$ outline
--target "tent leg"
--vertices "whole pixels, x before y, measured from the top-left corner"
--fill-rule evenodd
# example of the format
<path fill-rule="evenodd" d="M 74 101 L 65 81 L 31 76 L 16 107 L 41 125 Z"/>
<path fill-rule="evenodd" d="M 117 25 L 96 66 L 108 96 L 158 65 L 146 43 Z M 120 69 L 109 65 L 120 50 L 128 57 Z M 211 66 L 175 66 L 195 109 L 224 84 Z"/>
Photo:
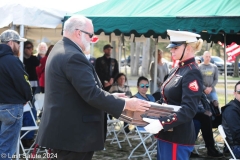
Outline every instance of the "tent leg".
<path fill-rule="evenodd" d="M 155 41 L 155 51 L 154 66 L 154 74 L 153 87 L 153 91 L 152 92 L 154 93 L 156 91 L 158 86 L 156 85 L 157 83 L 156 84 L 157 80 L 157 72 L 158 58 L 157 59 L 158 55 L 158 38 L 156 38 Z"/>
<path fill-rule="evenodd" d="M 122 34 L 122 42 L 123 46 L 122 46 L 124 58 L 126 61 L 126 56 L 125 47 L 124 34 Z M 127 68 L 126 64 L 124 68 L 125 68 L 125 73 L 127 76 L 127 70 L 126 66 Z M 121 63 L 121 58 L 120 61 Z"/>
<path fill-rule="evenodd" d="M 24 42 L 21 42 L 20 45 L 20 51 L 19 49 L 20 54 L 19 57 L 22 62 L 23 62 L 24 46 Z M 24 34 L 24 25 L 20 25 L 20 35 L 21 37 L 25 37 Z"/>
<path fill-rule="evenodd" d="M 225 95 L 225 105 L 227 102 L 227 67 L 226 63 L 227 59 L 226 54 L 226 33 L 224 33 L 224 67 L 225 65 L 224 70 L 224 81 Z"/>

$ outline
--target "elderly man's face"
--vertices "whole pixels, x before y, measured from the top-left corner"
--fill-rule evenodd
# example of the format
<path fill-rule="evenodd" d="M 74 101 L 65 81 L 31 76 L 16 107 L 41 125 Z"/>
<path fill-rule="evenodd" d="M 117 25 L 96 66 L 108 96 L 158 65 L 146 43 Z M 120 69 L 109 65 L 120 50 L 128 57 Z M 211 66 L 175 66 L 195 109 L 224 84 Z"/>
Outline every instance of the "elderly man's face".
<path fill-rule="evenodd" d="M 79 31 L 82 33 L 81 36 L 81 40 L 80 45 L 82 48 L 84 52 L 88 52 L 90 49 L 90 43 L 92 38 L 90 37 L 88 33 L 92 34 L 90 33 L 93 33 L 93 26 L 91 22 L 89 21 L 88 20 L 86 26 L 84 30 L 86 32 L 88 32 L 86 33 Z"/>

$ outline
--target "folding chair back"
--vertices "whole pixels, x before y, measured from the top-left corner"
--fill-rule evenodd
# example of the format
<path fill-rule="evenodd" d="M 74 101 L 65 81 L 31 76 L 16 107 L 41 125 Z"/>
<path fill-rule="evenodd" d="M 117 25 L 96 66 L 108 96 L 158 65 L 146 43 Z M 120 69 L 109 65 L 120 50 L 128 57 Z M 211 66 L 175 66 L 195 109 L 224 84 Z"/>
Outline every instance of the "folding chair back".
<path fill-rule="evenodd" d="M 219 124 L 218 129 L 218 130 L 220 134 L 224 140 L 224 141 L 228 148 L 231 154 L 234 159 L 235 160 L 236 160 L 236 158 L 234 154 L 233 153 L 231 148 L 226 140 L 226 135 L 221 124 L 220 126 Z"/>
<path fill-rule="evenodd" d="M 21 128 L 21 131 L 25 131 L 25 133 L 21 136 L 19 135 L 17 147 L 16 152 L 17 157 L 16 160 L 20 159 L 19 158 L 20 152 L 20 146 L 23 152 L 23 156 L 24 154 L 25 156 L 25 159 L 28 159 L 28 156 L 25 155 L 27 155 L 29 154 L 34 144 L 32 144 L 32 145 L 29 149 L 25 149 L 21 141 L 21 140 L 25 135 L 31 131 L 38 130 L 39 127 L 38 126 L 35 119 L 31 109 L 32 107 L 31 102 L 29 102 L 23 107 L 23 111 L 26 112 L 30 112 L 32 118 L 34 122 L 34 126 L 25 126 Z M 27 153 L 25 152 L 28 151 Z"/>
<path fill-rule="evenodd" d="M 43 93 L 39 93 L 35 94 L 34 98 L 35 96 L 35 100 L 41 100 L 39 99 L 44 100 L 44 98 L 45 94 Z"/>
<path fill-rule="evenodd" d="M 39 93 L 37 94 L 35 94 L 35 100 L 34 105 L 38 113 L 37 115 L 39 115 L 42 110 L 44 102 L 44 98 L 45 94 Z"/>

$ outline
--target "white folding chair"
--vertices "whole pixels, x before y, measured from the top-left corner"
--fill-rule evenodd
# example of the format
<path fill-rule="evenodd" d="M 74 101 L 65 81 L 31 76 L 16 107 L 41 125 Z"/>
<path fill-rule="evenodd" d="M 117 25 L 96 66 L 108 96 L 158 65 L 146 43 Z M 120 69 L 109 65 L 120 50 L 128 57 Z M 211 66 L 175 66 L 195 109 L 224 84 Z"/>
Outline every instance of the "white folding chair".
<path fill-rule="evenodd" d="M 236 158 L 232 151 L 232 150 L 228 143 L 226 139 L 226 135 L 221 124 L 220 126 L 219 124 L 218 129 L 218 130 L 224 141 L 228 148 L 234 160 L 236 160 Z M 232 160 L 232 158 L 230 159 L 231 160 Z"/>
<path fill-rule="evenodd" d="M 41 111 L 43 107 L 44 97 L 45 94 L 39 93 L 37 94 L 35 94 L 35 100 L 34 105 L 37 111 Z"/>
<path fill-rule="evenodd" d="M 111 140 L 110 144 L 117 143 L 120 149 L 121 148 L 122 148 L 120 143 L 125 141 L 126 140 L 127 140 L 130 147 L 132 147 L 132 146 L 129 140 L 122 124 L 120 120 L 116 119 L 110 119 L 109 117 L 109 113 L 107 116 L 108 120 L 107 121 L 107 137 L 113 134 L 113 137 L 111 138 L 107 138 L 106 141 L 107 141 Z M 122 133 L 126 136 L 125 137 L 123 140 L 119 140 L 119 137 L 118 137 L 120 133 Z"/>
<path fill-rule="evenodd" d="M 148 148 L 146 145 L 146 141 L 149 139 L 153 140 L 152 139 L 153 134 L 149 133 L 142 127 L 136 126 L 136 131 L 139 137 L 140 141 L 140 142 L 131 152 L 128 158 L 129 159 L 136 157 L 142 157 L 149 156 L 147 157 L 151 160 L 152 159 L 151 156 L 153 153 L 156 153 L 157 144 L 157 140 L 152 141 L 152 143 Z M 133 153 L 142 145 L 144 147 L 145 151 L 145 153 L 141 155 L 133 155 Z"/>
<path fill-rule="evenodd" d="M 21 128 L 21 131 L 25 131 L 25 133 L 21 136 L 19 135 L 17 147 L 16 152 L 17 157 L 16 159 L 18 160 L 19 159 L 20 151 L 20 145 L 23 152 L 24 158 L 25 156 L 27 160 L 28 158 L 28 156 L 27 156 L 30 152 L 31 151 L 33 146 L 34 146 L 34 142 L 32 145 L 29 149 L 24 148 L 23 144 L 22 144 L 21 140 L 25 135 L 31 131 L 38 130 L 39 127 L 38 126 L 35 119 L 31 109 L 32 107 L 31 102 L 29 102 L 24 106 L 23 111 L 26 112 L 30 112 L 32 118 L 34 122 L 34 126 L 25 126 Z"/>

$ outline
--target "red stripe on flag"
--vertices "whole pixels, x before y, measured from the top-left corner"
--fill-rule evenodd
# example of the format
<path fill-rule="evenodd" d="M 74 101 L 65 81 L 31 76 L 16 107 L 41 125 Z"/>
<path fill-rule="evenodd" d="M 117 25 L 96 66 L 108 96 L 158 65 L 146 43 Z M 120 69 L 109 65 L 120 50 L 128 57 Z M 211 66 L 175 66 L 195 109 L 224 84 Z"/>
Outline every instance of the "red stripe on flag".
<path fill-rule="evenodd" d="M 172 154 L 172 160 L 177 160 L 177 144 L 175 143 L 173 143 Z"/>

